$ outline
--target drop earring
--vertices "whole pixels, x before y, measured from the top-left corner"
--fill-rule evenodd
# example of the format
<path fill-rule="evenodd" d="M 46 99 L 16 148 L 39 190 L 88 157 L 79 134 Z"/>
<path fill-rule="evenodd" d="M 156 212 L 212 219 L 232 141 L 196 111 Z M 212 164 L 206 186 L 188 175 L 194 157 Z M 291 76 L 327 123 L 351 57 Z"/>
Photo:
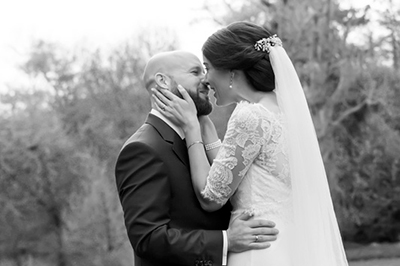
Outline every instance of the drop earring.
<path fill-rule="evenodd" d="M 232 89 L 233 88 L 233 84 L 234 72 L 230 71 L 230 83 L 229 88 Z"/>

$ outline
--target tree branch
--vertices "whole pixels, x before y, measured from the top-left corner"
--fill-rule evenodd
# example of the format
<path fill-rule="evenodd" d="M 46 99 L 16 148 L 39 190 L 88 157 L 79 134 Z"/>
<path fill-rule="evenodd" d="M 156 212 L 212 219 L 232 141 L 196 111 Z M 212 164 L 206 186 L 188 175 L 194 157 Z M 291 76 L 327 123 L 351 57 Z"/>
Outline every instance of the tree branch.
<path fill-rule="evenodd" d="M 368 104 L 366 100 L 359 104 L 351 108 L 350 108 L 344 112 L 342 114 L 339 118 L 331 122 L 331 123 L 333 126 L 337 126 L 341 124 L 341 122 L 345 120 L 346 118 L 355 113 L 361 109 Z"/>

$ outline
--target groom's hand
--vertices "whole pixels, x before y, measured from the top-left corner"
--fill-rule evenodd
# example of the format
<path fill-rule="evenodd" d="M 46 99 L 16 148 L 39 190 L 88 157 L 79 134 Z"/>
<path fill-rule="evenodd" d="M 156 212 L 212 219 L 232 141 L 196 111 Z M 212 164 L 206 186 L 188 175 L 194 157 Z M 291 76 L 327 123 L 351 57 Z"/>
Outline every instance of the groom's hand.
<path fill-rule="evenodd" d="M 276 240 L 279 232 L 275 227 L 275 225 L 272 221 L 264 220 L 260 220 L 250 219 L 253 217 L 249 214 L 244 213 L 232 221 L 231 220 L 229 227 L 227 231 L 228 239 L 228 251 L 237 253 L 253 249 L 263 249 L 267 248 L 272 244 L 269 242 Z"/>

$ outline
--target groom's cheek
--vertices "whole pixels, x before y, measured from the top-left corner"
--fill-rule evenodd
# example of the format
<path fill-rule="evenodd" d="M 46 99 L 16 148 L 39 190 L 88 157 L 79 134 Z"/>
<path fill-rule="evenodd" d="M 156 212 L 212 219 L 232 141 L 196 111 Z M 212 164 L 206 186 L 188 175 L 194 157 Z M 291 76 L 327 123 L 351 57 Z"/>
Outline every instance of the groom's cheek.
<path fill-rule="evenodd" d="M 171 80 L 170 91 L 175 95 L 182 99 L 183 99 L 183 97 L 179 91 L 178 88 L 178 84 L 175 80 Z"/>

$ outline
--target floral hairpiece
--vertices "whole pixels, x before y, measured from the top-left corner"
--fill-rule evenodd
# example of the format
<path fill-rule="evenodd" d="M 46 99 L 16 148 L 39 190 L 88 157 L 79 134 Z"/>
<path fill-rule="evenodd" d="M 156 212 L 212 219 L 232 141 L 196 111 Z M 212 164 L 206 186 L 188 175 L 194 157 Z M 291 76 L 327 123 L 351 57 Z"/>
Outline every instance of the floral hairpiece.
<path fill-rule="evenodd" d="M 279 37 L 275 34 L 267 38 L 263 38 L 256 42 L 256 43 L 254 46 L 257 51 L 261 51 L 265 52 L 270 53 L 270 47 L 275 46 L 275 45 L 282 46 L 282 42 Z"/>

